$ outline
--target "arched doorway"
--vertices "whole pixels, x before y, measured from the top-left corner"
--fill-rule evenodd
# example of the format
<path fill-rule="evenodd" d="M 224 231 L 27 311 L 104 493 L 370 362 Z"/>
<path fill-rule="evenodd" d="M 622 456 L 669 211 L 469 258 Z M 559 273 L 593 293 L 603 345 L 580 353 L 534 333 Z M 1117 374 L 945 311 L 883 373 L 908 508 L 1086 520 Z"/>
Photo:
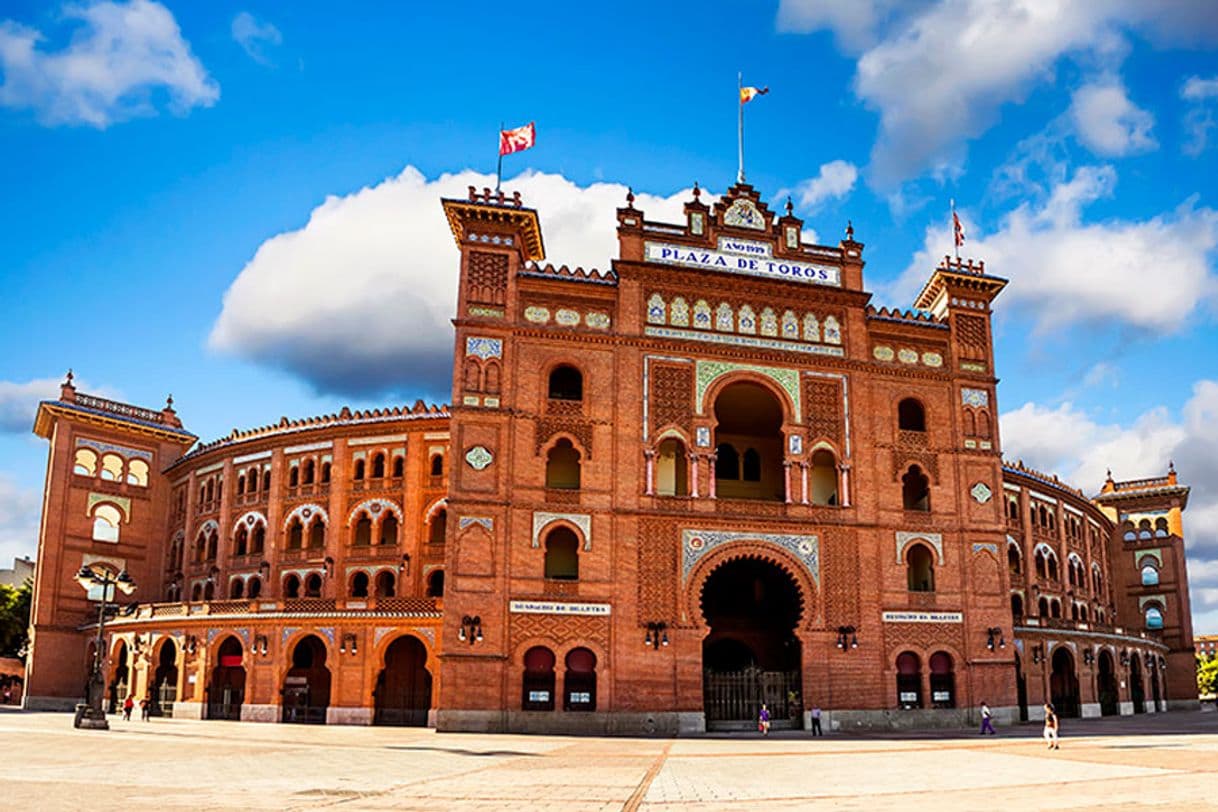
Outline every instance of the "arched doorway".
<path fill-rule="evenodd" d="M 766 387 L 753 382 L 738 382 L 726 386 L 716 398 L 713 408 L 716 420 L 715 441 L 717 457 L 715 475 L 716 494 L 721 497 L 783 501 L 786 497 L 784 470 L 784 440 L 783 436 L 784 410 L 778 398 Z"/>
<path fill-rule="evenodd" d="M 1147 661 L 1147 665 L 1150 675 L 1153 703 L 1153 709 L 1157 712 L 1167 710 L 1162 703 L 1159 676 L 1159 672 L 1154 666 L 1154 659 L 1148 656 Z"/>
<path fill-rule="evenodd" d="M 1017 698 L 1020 722 L 1028 722 L 1027 685 L 1026 677 L 1022 669 L 1022 663 L 1020 655 L 1017 651 L 1014 655 L 1014 661 L 1016 677 Z"/>
<path fill-rule="evenodd" d="M 739 558 L 724 563 L 711 573 L 702 589 L 701 608 L 710 631 L 703 643 L 704 703 L 708 729 L 744 729 L 755 723 L 761 703 L 767 703 L 775 728 L 798 726 L 797 709 L 801 700 L 801 645 L 794 631 L 804 608 L 799 588 L 790 575 L 773 563 L 753 558 Z"/>
<path fill-rule="evenodd" d="M 431 705 L 432 677 L 425 667 L 427 652 L 423 644 L 413 636 L 405 635 L 393 641 L 386 651 L 384 659 L 384 666 L 379 675 L 374 693 L 374 724 L 385 725 L 426 726 Z"/>
<path fill-rule="evenodd" d="M 1080 715 L 1079 696 L 1079 683 L 1072 654 L 1066 647 L 1058 647 L 1052 655 L 1050 683 L 1051 700 L 1059 716 L 1063 718 L 1075 718 Z"/>
<path fill-rule="evenodd" d="M 130 689 L 130 670 L 127 644 L 121 640 L 114 654 L 114 668 L 110 682 L 109 692 L 110 692 L 109 713 L 117 713 L 126 699 Z"/>
<path fill-rule="evenodd" d="M 292 666 L 285 676 L 282 693 L 283 699 L 282 722 L 289 723 L 325 724 L 330 697 L 331 679 L 329 670 L 325 665 L 327 653 L 325 645 L 316 635 L 307 635 L 294 646 L 292 653 Z"/>
<path fill-rule="evenodd" d="M 1141 658 L 1135 654 L 1130 657 L 1129 676 L 1130 692 L 1134 714 L 1140 714 L 1145 713 L 1145 692 L 1142 674 Z"/>
<path fill-rule="evenodd" d="M 896 662 L 897 668 L 897 680 L 898 706 L 903 709 L 923 708 L 921 667 L 921 661 L 917 654 L 913 652 L 906 651 L 899 655 Z"/>
<path fill-rule="evenodd" d="M 1119 715 L 1119 698 L 1114 659 L 1110 651 L 1102 650 L 1099 655 L 1098 661 L 1097 689 L 1100 706 L 1101 716 L 1112 716 Z"/>
<path fill-rule="evenodd" d="M 952 657 L 944 651 L 933 653 L 929 660 L 930 671 L 931 707 L 936 708 L 954 708 L 956 704 L 956 697 L 954 675 L 954 666 Z"/>
<path fill-rule="evenodd" d="M 177 657 L 177 647 L 172 639 L 164 641 L 157 660 L 158 664 L 154 676 L 154 686 L 151 695 L 151 716 L 172 716 L 173 706 L 176 700 L 177 690 L 178 671 L 176 663 Z"/>
<path fill-rule="evenodd" d="M 230 636 L 223 641 L 218 650 L 216 662 L 208 692 L 208 719 L 239 720 L 244 695 L 245 671 L 243 664 L 243 646 L 236 636 Z"/>

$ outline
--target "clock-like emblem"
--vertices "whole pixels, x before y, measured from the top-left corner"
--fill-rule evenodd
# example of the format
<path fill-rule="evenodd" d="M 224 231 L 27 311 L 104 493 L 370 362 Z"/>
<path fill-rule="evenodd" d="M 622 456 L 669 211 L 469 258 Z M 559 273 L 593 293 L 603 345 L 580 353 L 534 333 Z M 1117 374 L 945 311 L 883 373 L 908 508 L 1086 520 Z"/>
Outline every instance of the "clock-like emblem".
<path fill-rule="evenodd" d="M 984 504 L 990 500 L 992 496 L 992 490 L 983 482 L 978 482 L 970 489 L 970 494 L 974 500 L 980 504 Z"/>
<path fill-rule="evenodd" d="M 745 198 L 739 198 L 732 204 L 724 214 L 723 221 L 725 225 L 760 230 L 765 230 L 765 219 L 752 201 Z"/>
<path fill-rule="evenodd" d="M 493 456 L 489 450 L 482 446 L 478 445 L 469 449 L 465 455 L 466 462 L 473 468 L 479 471 L 483 470 L 490 465 L 493 460 Z"/>

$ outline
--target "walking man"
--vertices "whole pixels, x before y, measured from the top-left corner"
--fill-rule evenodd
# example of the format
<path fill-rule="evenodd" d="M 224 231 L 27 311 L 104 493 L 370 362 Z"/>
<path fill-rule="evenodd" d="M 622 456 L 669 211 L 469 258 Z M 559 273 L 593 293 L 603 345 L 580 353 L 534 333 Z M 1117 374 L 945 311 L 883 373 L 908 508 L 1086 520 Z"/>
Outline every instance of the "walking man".
<path fill-rule="evenodd" d="M 1044 718 L 1044 731 L 1043 733 L 1048 749 L 1059 750 L 1058 734 L 1059 720 L 1052 704 L 1046 703 L 1044 706 L 1045 717 Z"/>
<path fill-rule="evenodd" d="M 821 725 L 821 710 L 818 704 L 814 704 L 811 714 L 812 736 L 823 736 L 822 726 Z"/>
<path fill-rule="evenodd" d="M 992 713 L 987 703 L 983 699 L 980 709 L 982 720 L 980 734 L 983 735 L 987 733 L 996 735 L 996 731 L 992 724 Z"/>

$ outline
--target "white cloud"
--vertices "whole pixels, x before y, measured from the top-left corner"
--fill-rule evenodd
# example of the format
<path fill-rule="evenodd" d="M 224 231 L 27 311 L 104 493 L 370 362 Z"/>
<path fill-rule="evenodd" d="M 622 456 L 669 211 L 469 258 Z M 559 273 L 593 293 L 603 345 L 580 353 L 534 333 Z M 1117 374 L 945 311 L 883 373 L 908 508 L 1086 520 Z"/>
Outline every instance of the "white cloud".
<path fill-rule="evenodd" d="M 793 193 L 799 207 L 806 212 L 813 212 L 828 200 L 844 197 L 852 190 L 856 182 L 858 174 L 857 168 L 853 164 L 843 160 L 835 160 L 828 163 L 822 164 L 816 177 L 804 180 L 797 184 Z"/>
<path fill-rule="evenodd" d="M 20 383 L 11 381 L 0 381 L 0 432 L 26 433 L 31 432 L 39 401 L 58 399 L 61 379 L 43 378 Z"/>
<path fill-rule="evenodd" d="M 1174 0 L 1167 7 L 1138 0 L 1075 2 L 1068 0 L 936 0 L 905 9 L 902 19 L 887 2 L 824 3 L 820 0 L 782 0 L 777 19 L 779 30 L 806 31 L 832 27 L 848 50 L 863 49 L 856 66 L 855 92 L 863 102 L 880 113 L 880 130 L 871 154 L 870 181 L 881 187 L 896 185 L 928 169 L 941 176 L 958 174 L 965 160 L 965 143 L 992 127 L 1003 105 L 1021 101 L 1036 85 L 1052 81 L 1058 60 L 1067 55 L 1111 68 L 1126 52 L 1125 30 L 1133 29 L 1150 34 L 1163 43 L 1188 44 L 1218 36 L 1218 18 L 1210 4 L 1196 0 Z"/>
<path fill-rule="evenodd" d="M 247 11 L 242 11 L 234 17 L 231 26 L 231 33 L 233 38 L 252 59 L 264 65 L 271 65 L 267 50 L 282 43 L 282 34 L 271 22 L 261 22 Z"/>
<path fill-rule="evenodd" d="M 1181 91 L 1181 97 L 1186 100 L 1197 101 L 1214 98 L 1218 98 L 1218 76 L 1205 79 L 1198 76 L 1194 76 L 1185 81 Z"/>
<path fill-rule="evenodd" d="M 970 241 L 966 246 L 968 254 L 985 258 L 987 272 L 1012 280 L 1002 297 L 1008 306 L 1025 308 L 1033 313 L 1041 332 L 1073 323 L 1118 321 L 1136 328 L 1168 334 L 1187 324 L 1189 315 L 1213 299 L 1218 287 L 1210 262 L 1218 244 L 1218 211 L 1199 206 L 1190 198 L 1174 210 L 1140 222 L 1117 219 L 1087 224 L 1081 219 L 1085 205 L 1111 194 L 1118 178 L 1112 167 L 1081 167 L 1070 179 L 1054 185 L 1042 205 L 1022 204 L 1004 217 L 999 232 L 986 236 L 962 213 Z M 888 293 L 897 304 L 910 301 L 952 242 L 945 222 L 928 227 L 924 246 Z M 1147 268 L 1155 268 L 1155 284 L 1147 284 Z"/>
<path fill-rule="evenodd" d="M 1201 154 L 1207 146 L 1210 131 L 1216 126 L 1213 100 L 1218 99 L 1218 76 L 1206 79 L 1194 75 L 1186 81 L 1181 90 L 1181 98 L 1192 104 L 1184 117 L 1184 128 L 1189 137 L 1182 148 L 1185 154 L 1195 157 Z"/>
<path fill-rule="evenodd" d="M 387 392 L 448 392 L 451 385 L 452 319 L 455 313 L 458 254 L 441 208 L 440 197 L 467 198 L 467 186 L 493 186 L 493 177 L 468 170 L 429 180 L 411 166 L 396 176 L 343 197 L 330 197 L 312 212 L 305 227 L 266 239 L 230 287 L 208 342 L 213 348 L 290 371 L 324 391 L 352 394 Z M 617 251 L 615 208 L 624 205 L 626 186 L 599 182 L 582 188 L 559 175 L 528 172 L 504 183 L 505 188 L 520 191 L 527 206 L 539 210 L 548 259 L 554 263 L 607 270 Z M 635 204 L 651 219 L 681 221 L 683 203 L 692 198 L 686 190 L 667 198 L 637 193 Z"/>
<path fill-rule="evenodd" d="M 85 124 L 100 128 L 131 117 L 154 114 L 158 98 L 167 96 L 169 109 L 182 115 L 195 105 L 210 106 L 219 98 L 219 87 L 192 53 L 171 12 L 153 0 L 133 0 L 127 3 L 105 2 L 64 6 L 62 17 L 75 23 L 69 43 L 57 51 L 39 50 L 46 38 L 43 33 L 10 20 L 0 21 L 0 71 L 5 79 L 0 87 L 0 106 L 33 109 L 40 121 L 46 125 Z"/>
<path fill-rule="evenodd" d="M 1080 141 L 1097 154 L 1108 156 L 1122 156 L 1156 149 L 1157 143 L 1150 133 L 1154 123 L 1153 115 L 1133 104 L 1122 85 L 1114 80 L 1085 85 L 1074 92 L 1069 113 Z"/>
<path fill-rule="evenodd" d="M 37 548 L 40 508 L 40 494 L 32 490 L 23 489 L 7 476 L 0 474 L 0 567 L 10 567 L 13 558 L 23 556 L 34 558 Z"/>
<path fill-rule="evenodd" d="M 1127 426 L 1101 423 L 1068 402 L 1053 409 L 1030 402 L 1000 416 L 1005 457 L 1020 460 L 1040 470 L 1059 474 L 1067 482 L 1089 493 L 1097 492 L 1109 468 L 1117 480 L 1162 475 L 1173 460 L 1183 483 L 1192 487 L 1189 506 L 1184 515 L 1185 533 L 1195 630 L 1218 632 L 1218 381 L 1198 380 L 1177 421 L 1161 407 L 1144 413 Z"/>

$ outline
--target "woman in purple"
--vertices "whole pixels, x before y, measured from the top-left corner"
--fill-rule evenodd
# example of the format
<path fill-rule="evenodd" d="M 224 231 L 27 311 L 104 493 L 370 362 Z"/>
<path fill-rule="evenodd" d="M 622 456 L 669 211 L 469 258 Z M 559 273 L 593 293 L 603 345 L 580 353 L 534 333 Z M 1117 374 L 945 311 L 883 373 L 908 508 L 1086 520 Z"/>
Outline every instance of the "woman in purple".
<path fill-rule="evenodd" d="M 768 736 L 768 734 L 770 727 L 770 712 L 766 704 L 764 702 L 761 706 L 759 714 L 759 729 L 763 734 Z"/>

